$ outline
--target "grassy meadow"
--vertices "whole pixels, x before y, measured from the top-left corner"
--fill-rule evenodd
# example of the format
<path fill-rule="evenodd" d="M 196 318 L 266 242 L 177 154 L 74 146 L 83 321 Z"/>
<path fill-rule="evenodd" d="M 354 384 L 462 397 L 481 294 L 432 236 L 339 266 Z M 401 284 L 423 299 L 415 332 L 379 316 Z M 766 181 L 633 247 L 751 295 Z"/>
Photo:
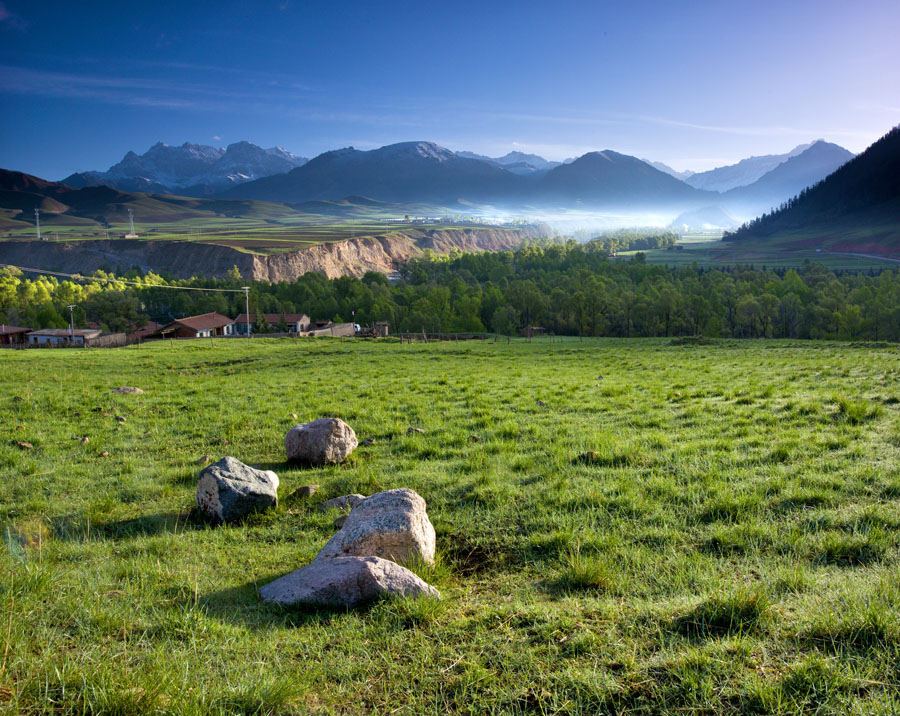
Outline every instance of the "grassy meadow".
<path fill-rule="evenodd" d="M 0 526 L 0 714 L 311 714 L 896 713 L 900 708 L 900 358 L 896 345 L 807 342 L 577 339 L 404 345 L 390 341 L 215 340 L 112 349 L 0 351 Z M 425 497 L 437 534 L 438 564 L 416 570 L 442 592 L 443 600 L 395 600 L 348 612 L 263 606 L 255 587 L 308 563 L 333 533 L 332 520 L 316 506 L 331 496 L 409 486 Z M 281 479 L 279 507 L 237 526 L 212 528 L 190 519 L 200 456 L 230 456 L 277 471 Z M 305 469 L 284 463 L 283 436 L 293 423 L 335 415 L 375 441 L 337 468 Z M 297 487 L 313 483 L 322 486 L 308 501 L 288 497 Z M 111 388 L 138 385 L 145 395 L 111 395 Z"/>
<path fill-rule="evenodd" d="M 679 267 L 690 266 L 694 264 L 716 268 L 724 268 L 737 265 L 774 269 L 800 268 L 809 262 L 823 265 L 833 271 L 896 270 L 898 259 L 883 258 L 875 253 L 885 253 L 884 247 L 874 247 L 865 250 L 873 251 L 872 255 L 848 253 L 855 248 L 847 245 L 839 250 L 823 249 L 818 251 L 812 247 L 788 248 L 779 240 L 761 240 L 747 241 L 743 244 L 738 242 L 724 242 L 720 239 L 680 242 L 684 247 L 678 250 L 656 249 L 645 252 L 647 263 Z M 636 251 L 619 252 L 619 256 L 629 260 Z"/>

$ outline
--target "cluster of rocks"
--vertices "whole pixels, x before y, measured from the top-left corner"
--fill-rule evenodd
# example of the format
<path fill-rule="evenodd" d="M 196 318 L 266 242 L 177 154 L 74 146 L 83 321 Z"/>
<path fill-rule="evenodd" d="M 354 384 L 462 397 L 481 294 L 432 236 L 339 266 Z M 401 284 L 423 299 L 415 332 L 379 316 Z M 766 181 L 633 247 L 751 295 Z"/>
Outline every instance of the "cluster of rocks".
<path fill-rule="evenodd" d="M 383 491 L 367 497 L 358 494 L 346 495 L 328 500 L 319 507 L 323 510 L 336 509 L 343 513 L 335 523 L 339 528 L 311 563 L 260 588 L 259 593 L 263 601 L 285 605 L 303 603 L 342 607 L 350 607 L 384 596 L 441 596 L 436 589 L 422 580 L 405 566 L 414 563 L 434 564 L 435 532 L 427 514 L 425 500 L 412 489 L 401 488 Z M 197 489 L 197 508 L 206 518 L 221 524 L 238 521 L 248 515 L 278 506 L 279 477 L 272 471 L 250 467 L 233 457 L 225 457 L 200 471 Z M 311 465 L 341 463 L 359 445 L 353 428 L 337 418 L 326 418 L 294 426 L 285 436 L 285 446 L 289 459 Z M 311 496 L 316 489 L 308 489 L 301 494 Z"/>

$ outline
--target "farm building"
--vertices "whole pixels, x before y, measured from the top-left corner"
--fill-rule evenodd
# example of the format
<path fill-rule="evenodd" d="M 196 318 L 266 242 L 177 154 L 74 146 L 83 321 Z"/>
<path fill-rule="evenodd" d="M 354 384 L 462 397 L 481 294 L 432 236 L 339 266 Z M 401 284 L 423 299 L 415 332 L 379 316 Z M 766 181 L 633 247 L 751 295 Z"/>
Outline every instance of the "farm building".
<path fill-rule="evenodd" d="M 294 313 L 265 313 L 264 316 L 270 332 L 285 332 L 294 334 L 309 330 L 311 320 L 306 314 Z M 248 317 L 250 326 L 250 332 L 253 333 L 258 314 L 253 313 L 249 314 L 244 313 L 235 318 L 235 328 L 238 334 L 246 335 L 247 331 Z M 282 330 L 285 325 L 287 330 Z"/>
<path fill-rule="evenodd" d="M 127 341 L 132 342 L 142 340 L 157 332 L 164 327 L 164 325 L 153 321 L 149 321 L 142 326 L 136 328 L 127 334 Z"/>
<path fill-rule="evenodd" d="M 309 331 L 304 331 L 301 335 L 309 337 L 352 337 L 356 335 L 356 324 L 350 323 L 343 323 L 317 322 Z M 324 325 L 319 325 L 320 323 L 324 323 Z"/>
<path fill-rule="evenodd" d="M 89 345 L 101 336 L 101 329 L 41 329 L 32 331 L 27 334 L 28 345 L 49 346 L 66 344 L 73 345 Z"/>
<path fill-rule="evenodd" d="M 218 336 L 230 336 L 235 334 L 235 320 L 216 312 L 178 319 L 164 326 L 147 337 L 176 338 L 198 338 Z"/>
<path fill-rule="evenodd" d="M 31 328 L 2 325 L 0 328 L 0 345 L 6 346 L 19 345 L 26 343 L 26 334 L 32 330 Z"/>

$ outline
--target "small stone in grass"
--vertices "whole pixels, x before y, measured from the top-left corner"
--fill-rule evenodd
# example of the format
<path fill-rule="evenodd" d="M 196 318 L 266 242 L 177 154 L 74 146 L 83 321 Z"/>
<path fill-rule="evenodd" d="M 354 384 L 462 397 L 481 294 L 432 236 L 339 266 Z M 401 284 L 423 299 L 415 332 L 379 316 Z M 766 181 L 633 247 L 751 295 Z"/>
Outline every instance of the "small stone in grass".
<path fill-rule="evenodd" d="M 25 426 L 23 425 L 18 425 L 15 429 L 21 431 L 25 430 Z"/>
<path fill-rule="evenodd" d="M 481 440 L 480 436 L 474 434 L 469 436 L 469 440 L 475 442 L 477 442 Z"/>
<path fill-rule="evenodd" d="M 22 449 L 29 450 L 33 449 L 33 445 L 31 443 L 23 441 L 16 441 L 17 446 Z"/>
<path fill-rule="evenodd" d="M 119 387 L 111 391 L 112 393 L 121 394 L 142 394 L 145 392 L 141 389 L 136 387 L 126 386 L 122 386 L 124 387 Z"/>
<path fill-rule="evenodd" d="M 227 438 L 221 438 L 218 440 L 218 444 L 225 446 L 230 444 Z"/>
<path fill-rule="evenodd" d="M 205 454 L 195 461 L 195 464 L 200 465 L 206 464 L 213 459 L 213 455 Z"/>
<path fill-rule="evenodd" d="M 101 457 L 105 457 L 109 456 L 109 452 L 104 450 L 100 454 Z"/>
<path fill-rule="evenodd" d="M 295 420 L 299 419 L 297 414 L 296 413 L 292 413 L 291 412 L 290 417 Z"/>
<path fill-rule="evenodd" d="M 363 440 L 361 443 L 362 446 L 369 446 L 375 444 L 375 438 L 370 437 Z"/>
<path fill-rule="evenodd" d="M 81 413 L 79 412 L 75 412 L 73 415 L 74 418 L 78 418 L 81 417 Z"/>
<path fill-rule="evenodd" d="M 425 431 L 423 429 L 416 427 L 409 427 L 407 431 L 407 435 L 416 434 L 424 434 Z"/>
<path fill-rule="evenodd" d="M 126 420 L 125 416 L 116 415 L 116 420 L 120 423 L 124 423 L 127 421 Z"/>
<path fill-rule="evenodd" d="M 347 514 L 343 514 L 334 519 L 334 529 L 341 529 L 344 525 L 349 515 Z"/>
<path fill-rule="evenodd" d="M 545 403 L 541 400 L 537 400 L 537 405 L 539 405 L 541 407 L 545 407 Z"/>
<path fill-rule="evenodd" d="M 288 499 L 293 499 L 308 498 L 315 494 L 319 487 L 319 485 L 315 484 L 313 485 L 308 485 L 302 486 L 294 490 L 288 497 Z"/>
<path fill-rule="evenodd" d="M 354 508 L 367 498 L 366 496 L 356 493 L 341 496 L 330 499 L 319 505 L 319 510 L 324 512 L 330 509 L 338 509 L 344 511 L 349 511 Z"/>
<path fill-rule="evenodd" d="M 81 442 L 82 444 L 86 444 L 89 442 L 89 438 L 86 436 L 85 436 L 81 438 Z"/>

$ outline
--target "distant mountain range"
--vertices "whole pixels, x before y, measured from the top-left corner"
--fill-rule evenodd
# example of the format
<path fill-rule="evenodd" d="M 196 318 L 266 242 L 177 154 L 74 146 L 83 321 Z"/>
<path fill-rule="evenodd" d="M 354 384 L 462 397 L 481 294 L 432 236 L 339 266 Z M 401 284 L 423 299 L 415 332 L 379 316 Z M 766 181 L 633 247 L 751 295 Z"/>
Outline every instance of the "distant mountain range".
<path fill-rule="evenodd" d="M 563 163 L 568 163 L 572 161 L 562 162 L 549 161 L 538 155 L 512 151 L 501 157 L 494 158 L 465 151 L 456 152 L 459 157 L 479 160 L 496 164 L 516 174 L 529 175 L 544 173 Z"/>
<path fill-rule="evenodd" d="M 662 162 L 649 160 L 650 159 L 642 159 L 642 160 L 660 171 L 661 171 L 684 181 L 696 173 L 688 169 L 680 172 Z"/>
<path fill-rule="evenodd" d="M 589 153 L 572 162 L 525 174 L 512 171 L 508 167 L 523 163 L 515 156 L 503 158 L 513 160 L 510 165 L 463 156 L 430 142 L 407 142 L 366 151 L 350 148 L 325 153 L 284 175 L 276 175 L 238 186 L 220 194 L 224 199 L 255 199 L 294 203 L 353 195 L 361 195 L 388 202 L 429 202 L 449 205 L 461 203 L 536 206 L 550 205 L 595 207 L 627 204 L 633 206 L 691 200 L 704 194 L 632 157 L 610 151 Z"/>
<path fill-rule="evenodd" d="M 188 143 L 175 147 L 159 142 L 142 155 L 129 151 L 123 159 L 105 172 L 93 171 L 75 173 L 63 179 L 62 183 L 75 188 L 103 185 L 121 190 L 203 196 L 220 192 L 234 185 L 273 175 L 287 172 L 306 163 L 308 159 L 294 155 L 279 147 L 265 149 L 244 140 L 222 148 Z"/>
<path fill-rule="evenodd" d="M 734 206 L 746 206 L 754 210 L 763 207 L 769 208 L 774 207 L 796 195 L 804 189 L 826 177 L 855 156 L 851 153 L 838 145 L 819 140 L 775 167 L 750 184 L 734 188 L 722 194 L 727 204 Z"/>
<path fill-rule="evenodd" d="M 606 150 L 559 162 L 517 151 L 498 157 L 452 151 L 428 141 L 399 143 L 367 151 L 350 148 L 328 151 L 309 161 L 279 148 L 263 149 L 248 142 L 237 142 L 224 149 L 187 143 L 176 148 L 159 142 L 141 156 L 131 152 L 107 171 L 75 173 L 62 181 L 75 189 L 101 185 L 124 191 L 231 199 L 250 199 L 293 204 L 338 200 L 348 196 L 368 197 L 382 202 L 430 204 L 475 210 L 481 205 L 499 205 L 516 210 L 653 208 L 676 213 L 719 207 L 711 216 L 752 216 L 774 208 L 833 171 L 854 155 L 840 147 L 820 140 L 783 154 L 748 158 L 736 164 L 700 173 L 678 172 L 665 164 Z"/>
<path fill-rule="evenodd" d="M 692 173 L 684 179 L 687 183 L 696 188 L 713 191 L 724 192 L 754 183 L 764 175 L 789 159 L 800 154 L 811 147 L 812 143 L 797 146 L 786 154 L 757 156 L 746 158 L 733 165 L 729 165 L 702 172 Z"/>
<path fill-rule="evenodd" d="M 848 161 L 824 179 L 802 192 L 785 207 L 749 222 L 726 238 L 731 241 L 751 242 L 755 240 L 782 242 L 787 247 L 816 246 L 835 251 L 884 255 L 900 257 L 900 127 L 899 125 L 859 155 Z"/>

